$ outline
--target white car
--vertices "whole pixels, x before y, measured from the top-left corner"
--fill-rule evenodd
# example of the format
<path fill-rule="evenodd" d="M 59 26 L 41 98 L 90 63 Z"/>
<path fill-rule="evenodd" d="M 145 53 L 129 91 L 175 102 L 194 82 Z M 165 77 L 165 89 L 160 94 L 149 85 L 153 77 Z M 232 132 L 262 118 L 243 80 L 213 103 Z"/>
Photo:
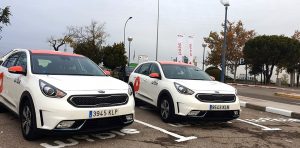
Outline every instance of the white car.
<path fill-rule="evenodd" d="M 32 140 L 39 138 L 40 133 L 49 131 L 60 132 L 94 132 L 100 130 L 106 130 L 114 128 L 121 128 L 134 122 L 134 100 L 131 87 L 127 84 L 121 81 L 106 75 L 97 65 L 87 58 L 81 55 L 45 50 L 38 50 L 16 49 L 6 55 L 0 69 L 0 103 L 4 104 L 7 108 L 15 113 L 20 117 L 22 133 L 25 139 Z"/>
<path fill-rule="evenodd" d="M 129 84 L 133 89 L 135 98 L 153 105 L 159 109 L 161 118 L 163 121 L 168 122 L 175 121 L 177 116 L 193 117 L 198 119 L 209 120 L 228 121 L 239 117 L 240 111 L 240 105 L 236 90 L 235 88 L 229 85 L 212 80 L 210 76 L 195 66 L 187 64 L 174 62 L 163 62 L 151 61 L 140 64 L 131 74 L 129 80 Z"/>

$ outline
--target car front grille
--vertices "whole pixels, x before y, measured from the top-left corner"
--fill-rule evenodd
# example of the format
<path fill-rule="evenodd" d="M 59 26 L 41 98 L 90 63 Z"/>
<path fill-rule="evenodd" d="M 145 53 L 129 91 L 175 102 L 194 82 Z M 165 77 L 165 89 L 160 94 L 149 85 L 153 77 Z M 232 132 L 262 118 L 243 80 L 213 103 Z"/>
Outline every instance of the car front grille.
<path fill-rule="evenodd" d="M 237 97 L 233 94 L 196 94 L 196 96 L 195 96 L 199 101 L 203 102 L 218 103 L 226 103 L 235 102 L 236 98 Z"/>
<path fill-rule="evenodd" d="M 114 106 L 123 105 L 127 103 L 128 101 L 128 95 L 126 94 L 105 94 L 101 95 L 97 95 L 79 96 L 71 96 L 68 100 L 69 103 L 76 107 L 101 107 Z"/>

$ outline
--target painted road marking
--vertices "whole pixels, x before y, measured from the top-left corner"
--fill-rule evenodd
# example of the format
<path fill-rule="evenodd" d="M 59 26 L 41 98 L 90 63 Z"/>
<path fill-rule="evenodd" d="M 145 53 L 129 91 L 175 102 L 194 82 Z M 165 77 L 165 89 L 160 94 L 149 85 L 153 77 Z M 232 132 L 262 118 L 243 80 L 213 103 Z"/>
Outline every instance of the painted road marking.
<path fill-rule="evenodd" d="M 244 119 L 251 122 L 299 122 L 300 124 L 300 120 L 299 119 L 295 119 L 289 118 L 290 119 L 280 118 L 272 118 L 274 119 L 270 118 L 261 118 L 257 119 Z"/>
<path fill-rule="evenodd" d="M 124 136 L 126 135 L 137 134 L 141 132 L 135 129 L 123 129 L 119 131 L 113 131 L 102 133 L 93 134 L 87 135 L 76 135 L 71 138 L 66 139 L 68 140 L 63 140 L 68 142 L 64 142 L 61 140 L 55 140 L 53 143 L 57 144 L 55 145 L 54 145 L 46 143 L 41 143 L 40 146 L 47 148 L 61 148 L 70 146 L 74 146 L 80 144 L 78 140 L 83 140 L 89 142 L 95 142 L 95 139 L 92 138 L 97 138 L 101 140 L 109 139 L 114 138 L 117 136 Z"/>
<path fill-rule="evenodd" d="M 171 136 L 176 138 L 178 139 L 174 141 L 178 142 L 182 142 L 190 140 L 197 139 L 197 137 L 193 136 L 186 137 L 184 136 L 179 135 L 175 133 L 173 133 L 159 127 L 146 123 L 142 121 L 136 120 L 135 118 L 135 122 L 142 124 L 151 128 L 155 129 Z"/>
<path fill-rule="evenodd" d="M 277 131 L 282 129 L 278 128 L 271 128 L 261 125 L 248 121 L 240 119 L 236 119 L 236 120 L 246 123 L 259 127 L 263 128 L 262 129 L 262 130 L 267 131 Z"/>

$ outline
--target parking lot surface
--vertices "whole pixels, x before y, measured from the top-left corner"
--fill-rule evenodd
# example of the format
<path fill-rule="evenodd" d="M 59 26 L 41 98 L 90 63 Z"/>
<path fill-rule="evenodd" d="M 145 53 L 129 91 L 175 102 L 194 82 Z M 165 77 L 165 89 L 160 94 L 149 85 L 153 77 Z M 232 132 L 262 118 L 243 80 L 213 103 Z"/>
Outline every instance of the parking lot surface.
<path fill-rule="evenodd" d="M 55 135 L 42 137 L 41 139 L 31 142 L 24 140 L 22 136 L 19 124 L 19 120 L 9 112 L 0 113 L 0 148 L 39 147 L 53 148 L 70 147 L 110 147 L 114 148 L 121 147 L 151 147 L 151 148 L 166 147 L 229 147 L 300 147 L 300 120 L 288 118 L 278 115 L 245 108 L 242 108 L 241 116 L 239 119 L 224 123 L 206 122 L 194 122 L 183 120 L 177 123 L 168 124 L 161 121 L 156 110 L 151 107 L 143 105 L 136 108 L 136 121 L 131 125 L 123 129 L 83 135 Z"/>

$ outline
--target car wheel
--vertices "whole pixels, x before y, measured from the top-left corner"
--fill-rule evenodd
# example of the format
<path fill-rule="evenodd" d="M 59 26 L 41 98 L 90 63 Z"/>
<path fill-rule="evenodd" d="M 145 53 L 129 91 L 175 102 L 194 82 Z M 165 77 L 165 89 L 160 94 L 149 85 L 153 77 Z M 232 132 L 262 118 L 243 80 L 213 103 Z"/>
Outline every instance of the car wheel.
<path fill-rule="evenodd" d="M 135 106 L 141 106 L 142 105 L 142 101 L 140 100 L 135 97 L 135 93 L 134 88 L 132 84 L 130 84 L 131 87 L 133 91 L 133 95 L 135 102 Z"/>
<path fill-rule="evenodd" d="M 171 122 L 174 121 L 174 117 L 175 117 L 174 113 L 174 109 L 173 100 L 172 102 L 171 98 L 167 97 L 164 97 L 160 100 L 159 107 L 160 116 L 163 121 L 169 123 L 167 122 Z"/>
<path fill-rule="evenodd" d="M 8 111 L 7 110 L 4 106 L 4 105 L 0 103 L 0 113 L 4 113 Z"/>
<path fill-rule="evenodd" d="M 21 128 L 23 136 L 25 139 L 30 141 L 35 140 L 39 137 L 40 134 L 39 133 L 36 126 L 36 117 L 33 104 L 30 100 L 26 100 L 22 103 L 20 112 Z"/>

